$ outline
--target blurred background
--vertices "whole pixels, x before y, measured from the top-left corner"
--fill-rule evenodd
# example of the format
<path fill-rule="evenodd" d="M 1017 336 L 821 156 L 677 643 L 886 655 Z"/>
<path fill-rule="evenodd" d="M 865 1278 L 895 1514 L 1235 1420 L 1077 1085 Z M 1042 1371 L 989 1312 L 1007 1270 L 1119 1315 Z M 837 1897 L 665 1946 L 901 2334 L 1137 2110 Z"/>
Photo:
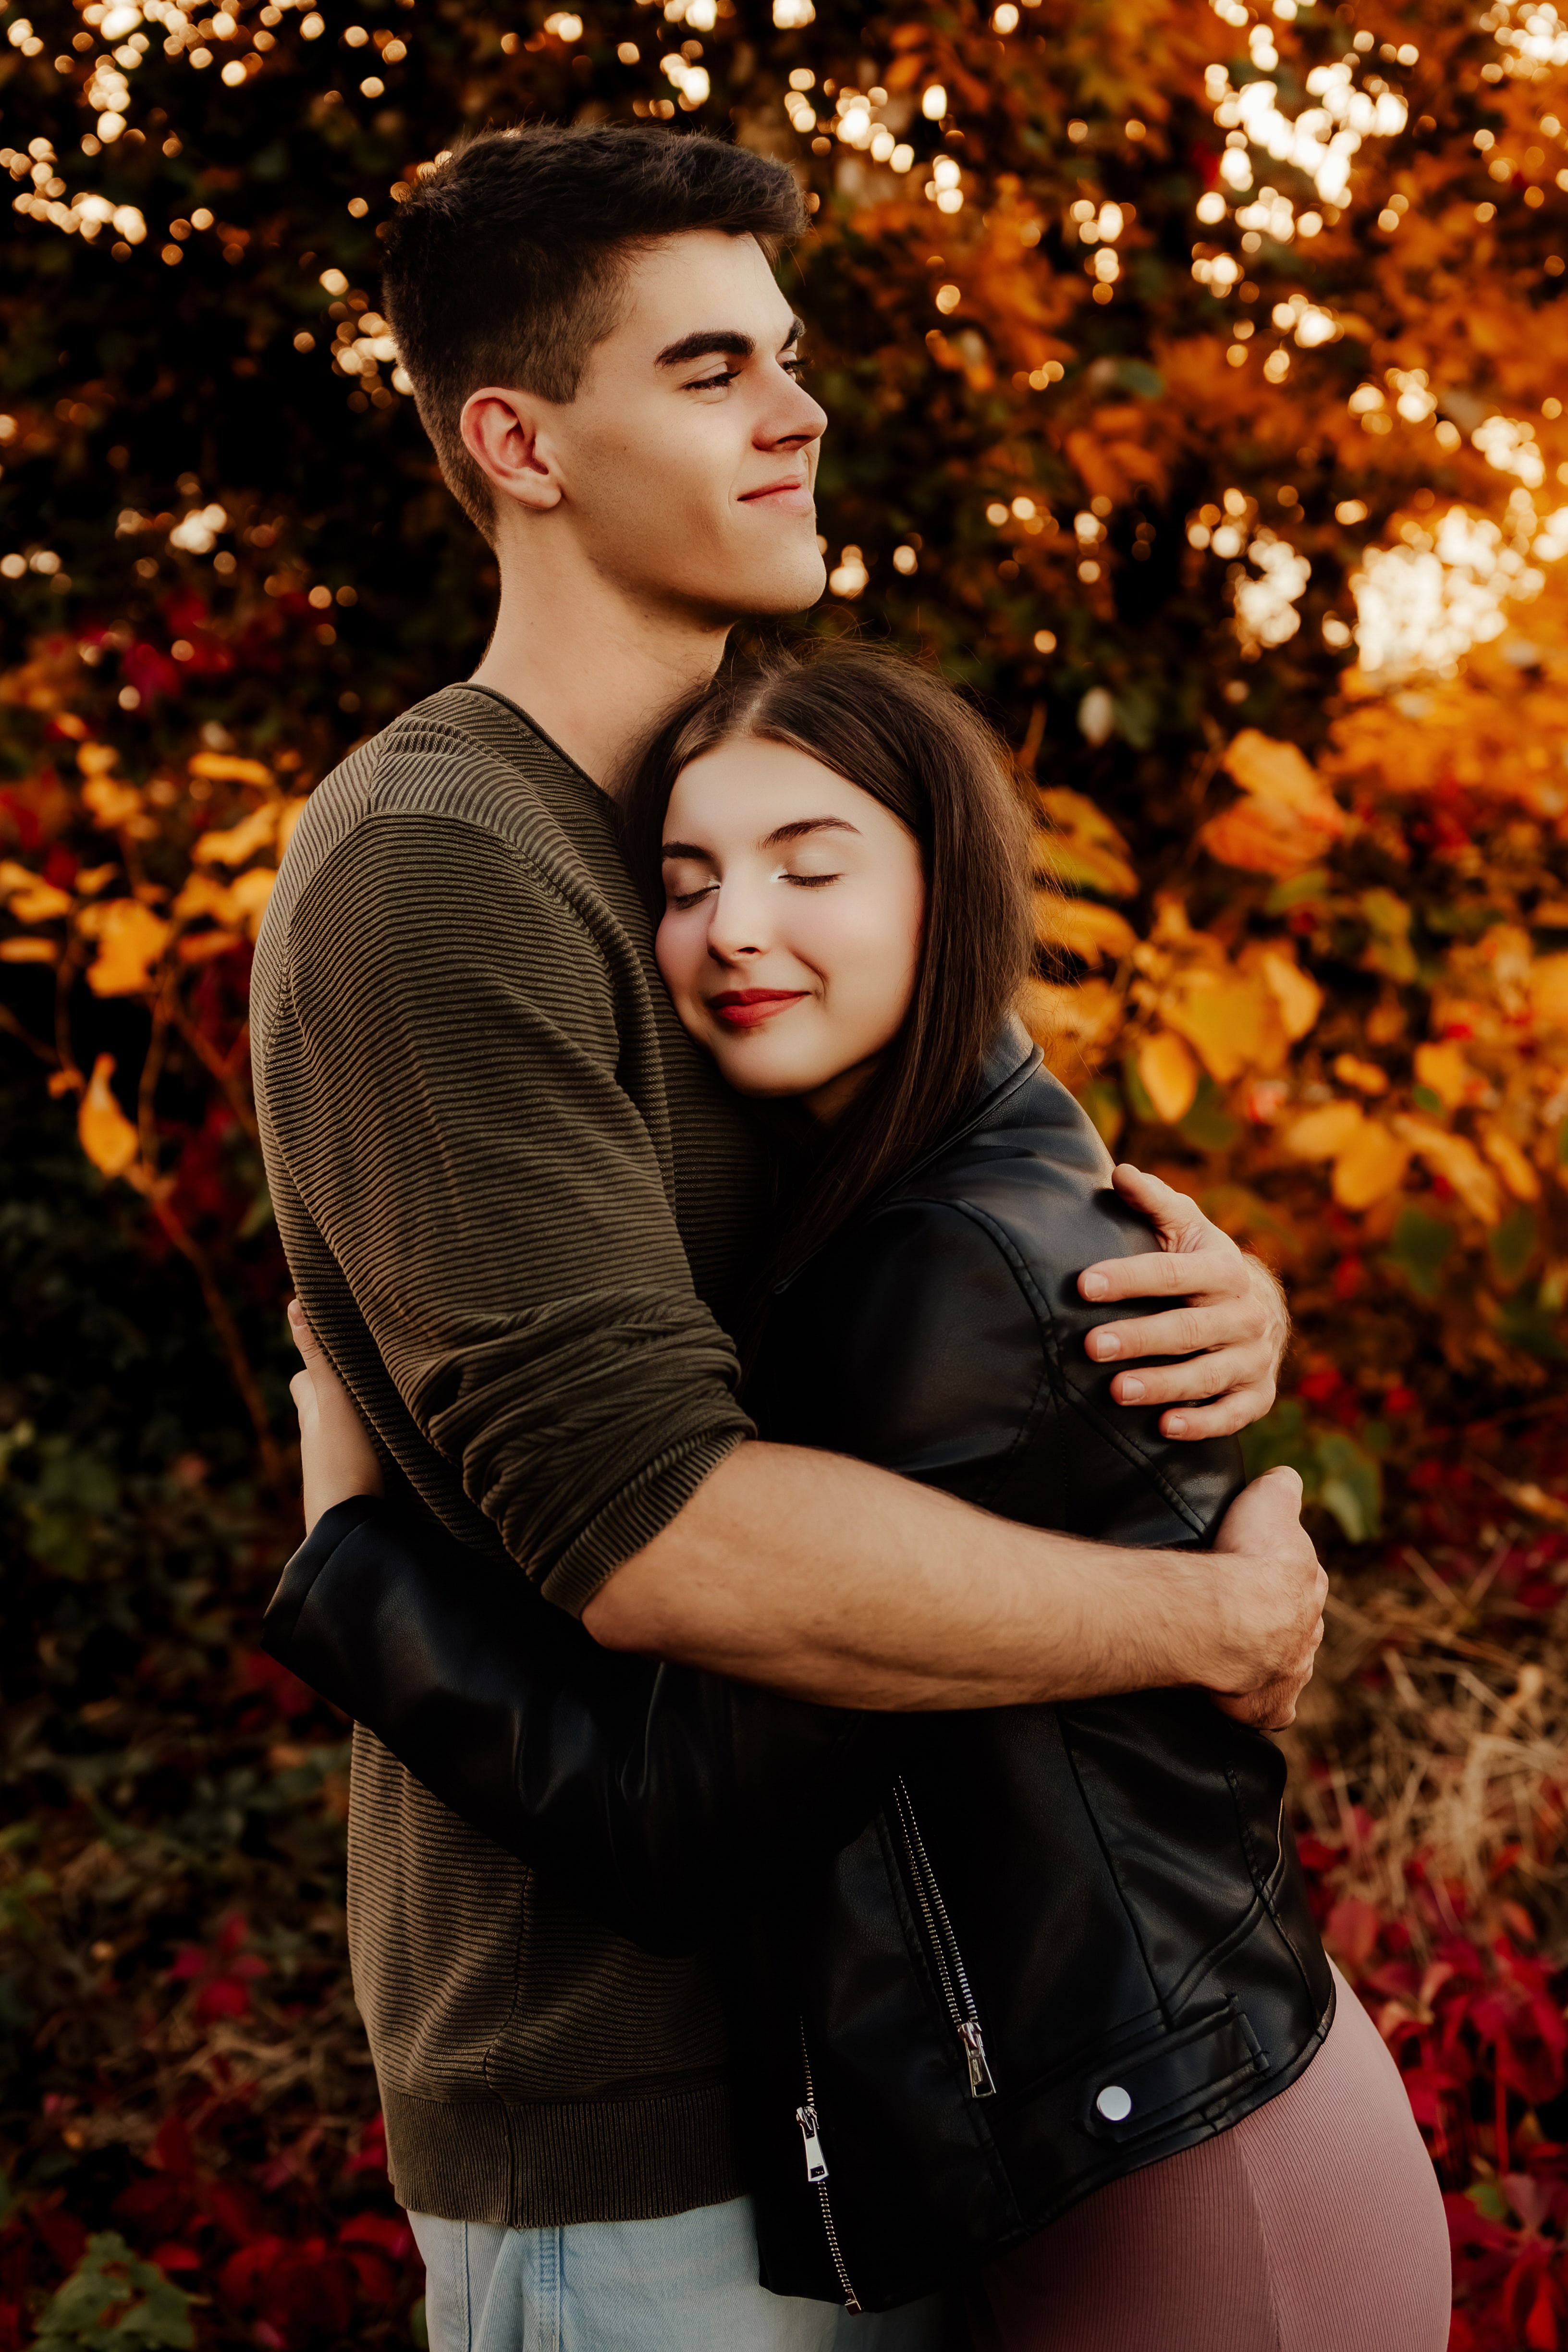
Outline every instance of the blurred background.
<path fill-rule="evenodd" d="M 377 303 L 378 233 L 434 157 L 479 125 L 637 119 L 727 133 L 788 160 L 808 191 L 814 235 L 784 267 L 831 426 L 819 485 L 830 593 L 801 626 L 914 647 L 967 687 L 1007 734 L 1038 816 L 1042 950 L 1028 1019 L 1114 1148 L 1168 1175 L 1282 1273 L 1300 1323 L 1285 1397 L 1251 1453 L 1300 1467 L 1336 1583 L 1325 1661 L 1290 1743 L 1302 1848 L 1331 1943 L 1394 2047 L 1450 2199 L 1463 2352 L 1567 2343 L 1568 1407 L 1568 27 L 1550 0 L 952 0 L 901 14 L 828 0 L 584 0 L 583 13 L 437 0 L 29 2 L 0 12 L 0 164 L 12 188 L 0 295 L 0 2345 L 314 2347 L 422 2342 L 418 2264 L 386 2184 L 374 2089 L 349 1990 L 342 1920 L 346 1728 L 254 1650 L 259 1607 L 298 1531 L 279 1250 L 247 1087 L 249 945 L 303 796 L 351 744 L 476 661 L 495 602 L 491 557 L 441 487 Z"/>

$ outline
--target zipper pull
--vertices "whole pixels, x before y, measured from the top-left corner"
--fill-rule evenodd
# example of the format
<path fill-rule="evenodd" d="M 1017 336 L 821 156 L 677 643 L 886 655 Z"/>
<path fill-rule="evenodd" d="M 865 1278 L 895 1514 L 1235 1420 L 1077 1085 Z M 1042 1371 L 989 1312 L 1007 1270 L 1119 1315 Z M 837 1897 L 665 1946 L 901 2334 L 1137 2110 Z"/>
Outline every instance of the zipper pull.
<path fill-rule="evenodd" d="M 804 2105 L 796 2108 L 795 2116 L 804 2138 L 807 2183 L 815 2186 L 828 2179 L 828 2168 L 822 2148 L 815 2106 Z"/>
<path fill-rule="evenodd" d="M 996 2087 L 986 2057 L 981 2026 L 976 2019 L 961 2022 L 959 2032 L 965 2052 L 969 2073 L 971 2096 L 978 2098 L 994 2095 Z"/>

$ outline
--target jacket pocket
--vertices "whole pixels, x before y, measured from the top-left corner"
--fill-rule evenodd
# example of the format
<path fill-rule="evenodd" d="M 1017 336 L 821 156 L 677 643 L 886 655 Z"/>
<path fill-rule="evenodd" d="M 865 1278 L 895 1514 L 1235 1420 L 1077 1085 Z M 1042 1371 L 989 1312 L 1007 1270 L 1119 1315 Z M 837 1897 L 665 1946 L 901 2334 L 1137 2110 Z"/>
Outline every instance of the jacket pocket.
<path fill-rule="evenodd" d="M 1226 2101 L 1237 2086 L 1268 2072 L 1268 2063 L 1243 2012 L 1232 2002 L 1224 2010 L 1141 2048 L 1136 2045 L 1102 2063 L 1082 2086 L 1079 2119 L 1080 2126 L 1095 2138 L 1122 2145 L 1163 2129 L 1187 2110 Z"/>
<path fill-rule="evenodd" d="M 983 2032 L 969 1979 L 946 1906 L 916 1818 L 906 1782 L 900 1774 L 893 1783 L 894 1814 L 904 1855 L 910 1886 L 925 1935 L 927 1949 L 966 2066 L 971 2097 L 977 2098 L 994 2096 L 996 2087 L 987 2059 Z"/>

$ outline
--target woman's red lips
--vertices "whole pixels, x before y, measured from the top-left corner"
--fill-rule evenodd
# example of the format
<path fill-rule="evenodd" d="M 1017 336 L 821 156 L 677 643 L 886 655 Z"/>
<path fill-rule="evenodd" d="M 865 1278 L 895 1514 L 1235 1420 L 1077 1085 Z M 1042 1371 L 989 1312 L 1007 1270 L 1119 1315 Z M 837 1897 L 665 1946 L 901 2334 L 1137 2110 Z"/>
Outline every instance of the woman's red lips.
<path fill-rule="evenodd" d="M 802 1000 L 807 991 L 752 990 L 723 992 L 707 1000 L 710 1011 L 728 1025 L 742 1028 L 755 1025 L 784 1007 Z"/>

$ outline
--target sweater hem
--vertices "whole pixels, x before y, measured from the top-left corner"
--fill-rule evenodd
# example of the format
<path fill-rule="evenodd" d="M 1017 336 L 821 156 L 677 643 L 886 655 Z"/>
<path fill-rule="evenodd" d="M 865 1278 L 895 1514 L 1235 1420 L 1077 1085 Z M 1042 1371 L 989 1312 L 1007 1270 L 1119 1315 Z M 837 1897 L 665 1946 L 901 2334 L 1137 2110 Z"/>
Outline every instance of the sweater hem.
<path fill-rule="evenodd" d="M 661 2095 L 570 2101 L 435 2100 L 382 2088 L 393 2194 L 405 2209 L 437 2218 L 520 2229 L 659 2219 L 730 2200 L 744 2191 L 733 2132 L 731 2084 L 721 2077 Z"/>

